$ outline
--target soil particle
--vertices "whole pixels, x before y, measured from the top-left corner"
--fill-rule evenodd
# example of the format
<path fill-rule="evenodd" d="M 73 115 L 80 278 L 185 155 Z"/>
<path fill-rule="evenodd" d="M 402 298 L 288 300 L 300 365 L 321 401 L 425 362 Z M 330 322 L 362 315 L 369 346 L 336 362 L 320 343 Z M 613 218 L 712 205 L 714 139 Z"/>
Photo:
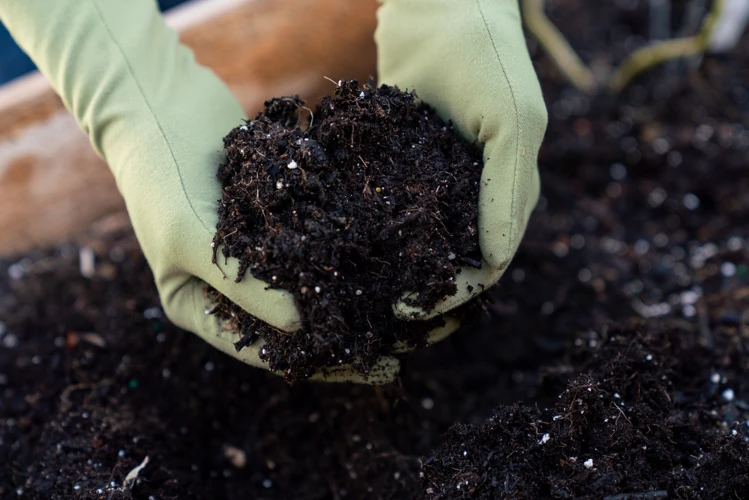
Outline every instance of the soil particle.
<path fill-rule="evenodd" d="M 407 292 L 418 292 L 405 301 L 430 311 L 439 299 L 456 292 L 455 277 L 461 265 L 480 266 L 477 229 L 477 203 L 482 163 L 480 150 L 466 143 L 426 105 L 417 103 L 416 96 L 388 86 L 359 88 L 355 80 L 338 84 L 333 96 L 325 96 L 313 114 L 297 97 L 275 98 L 265 103 L 265 110 L 244 125 L 232 130 L 223 142 L 228 161 L 220 166 L 218 175 L 223 187 L 213 251 L 240 260 L 239 281 L 247 270 L 273 287 L 291 291 L 302 315 L 302 329 L 291 336 L 257 320 L 216 292 L 216 312 L 243 334 L 236 347 L 241 349 L 260 337 L 267 340 L 261 357 L 290 381 L 306 378 L 319 368 L 350 364 L 366 374 L 378 357 L 390 353 L 397 342 L 412 346 L 424 345 L 428 329 L 441 325 L 441 320 L 422 322 L 397 320 L 391 306 Z M 299 126 L 300 114 L 310 117 L 311 126 L 304 130 Z"/>

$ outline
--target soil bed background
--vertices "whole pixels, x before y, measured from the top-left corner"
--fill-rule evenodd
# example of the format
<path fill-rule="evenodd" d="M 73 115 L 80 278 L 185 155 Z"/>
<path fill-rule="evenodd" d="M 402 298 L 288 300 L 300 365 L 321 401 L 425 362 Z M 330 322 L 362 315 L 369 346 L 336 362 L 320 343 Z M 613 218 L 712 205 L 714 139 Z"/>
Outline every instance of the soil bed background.
<path fill-rule="evenodd" d="M 381 388 L 302 384 L 289 388 L 283 380 L 235 362 L 161 318 L 156 291 L 133 236 L 128 230 L 94 233 L 87 241 L 0 265 L 0 489 L 2 498 L 256 498 L 430 498 L 441 491 L 433 463 L 457 461 L 474 434 L 496 436 L 495 410 L 506 415 L 510 404 L 528 402 L 522 413 L 554 421 L 553 408 L 566 387 L 599 352 L 610 353 L 613 332 L 626 336 L 637 346 L 637 335 L 647 335 L 655 364 L 648 370 L 672 370 L 670 398 L 696 419 L 690 422 L 726 450 L 746 450 L 749 385 L 746 362 L 749 243 L 749 179 L 745 174 L 749 137 L 749 41 L 748 37 L 726 58 L 707 57 L 695 72 L 657 70 L 638 80 L 619 100 L 584 98 L 564 84 L 543 54 L 534 55 L 550 114 L 549 130 L 540 156 L 543 196 L 516 259 L 495 291 L 492 322 L 415 353 L 407 362 L 399 385 Z M 618 60 L 638 42 L 646 25 L 646 7 L 624 12 L 604 2 L 553 9 L 551 14 L 585 59 Z M 602 457 L 588 471 L 583 453 L 576 485 L 587 499 L 612 494 L 593 487 L 617 484 L 601 473 Z M 675 378 L 665 339 L 684 340 L 696 356 L 679 362 L 681 373 Z M 98 259 L 96 277 L 85 280 L 78 271 L 79 245 L 93 247 Z M 730 485 L 730 478 L 715 475 L 711 484 L 692 483 L 682 498 L 711 498 L 699 487 Z M 132 491 L 117 491 L 127 473 L 149 456 L 149 462 Z M 637 492 L 639 475 L 623 476 L 633 483 L 621 484 L 616 494 Z M 526 443 L 530 450 L 549 432 L 551 446 L 558 437 L 555 428 L 539 428 L 538 440 Z M 720 464 L 740 480 L 740 460 Z M 447 499 L 468 495 L 445 481 Z M 688 456 L 675 463 L 689 473 L 697 467 Z M 454 472 L 474 472 L 472 455 Z M 698 464 L 717 455 L 705 446 Z M 419 479 L 421 456 L 428 463 Z"/>

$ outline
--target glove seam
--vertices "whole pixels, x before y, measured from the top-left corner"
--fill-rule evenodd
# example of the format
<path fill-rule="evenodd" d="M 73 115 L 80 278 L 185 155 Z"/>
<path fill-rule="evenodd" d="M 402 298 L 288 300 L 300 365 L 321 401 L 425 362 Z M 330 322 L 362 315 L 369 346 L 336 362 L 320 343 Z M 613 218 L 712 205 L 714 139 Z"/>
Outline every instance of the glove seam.
<path fill-rule="evenodd" d="M 506 82 L 509 87 L 515 113 L 516 131 L 516 141 L 515 162 L 513 170 L 513 179 L 510 221 L 510 248 L 514 248 L 517 230 L 517 224 L 515 215 L 516 211 L 516 195 L 518 179 L 518 153 L 521 149 L 520 140 L 522 133 L 522 129 L 515 91 L 500 56 L 493 36 L 486 18 L 482 9 L 480 0 L 474 0 L 489 38 L 496 58 Z"/>
<path fill-rule="evenodd" d="M 177 172 L 182 192 L 193 214 L 205 229 L 209 235 L 213 234 L 202 219 L 193 205 L 191 200 L 187 193 L 184 182 L 179 163 L 176 158 L 174 151 L 161 124 L 148 99 L 135 73 L 125 52 L 110 28 L 105 17 L 102 13 L 95 0 L 90 0 L 110 39 L 117 49 L 124 62 L 131 77 L 150 115 L 157 127 L 172 160 L 174 168 Z"/>

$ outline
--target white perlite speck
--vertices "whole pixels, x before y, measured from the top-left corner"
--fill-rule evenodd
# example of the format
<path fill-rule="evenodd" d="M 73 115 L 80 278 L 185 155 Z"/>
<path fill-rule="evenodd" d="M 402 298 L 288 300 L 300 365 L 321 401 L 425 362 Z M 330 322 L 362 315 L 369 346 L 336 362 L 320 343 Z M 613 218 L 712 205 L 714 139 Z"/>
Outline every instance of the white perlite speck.
<path fill-rule="evenodd" d="M 587 460 L 583 463 L 583 464 L 586 469 L 592 469 L 594 463 L 592 458 Z"/>
<path fill-rule="evenodd" d="M 688 290 L 680 293 L 680 301 L 682 305 L 694 305 L 699 298 L 699 294 L 693 290 Z"/>
<path fill-rule="evenodd" d="M 293 160 L 291 160 L 289 164 L 288 162 L 287 168 L 292 170 L 298 168 L 298 164 Z"/>
<path fill-rule="evenodd" d="M 736 273 L 737 270 L 736 265 L 731 262 L 725 262 L 721 264 L 721 273 L 724 277 L 728 278 L 733 277 Z"/>
<path fill-rule="evenodd" d="M 728 402 L 733 401 L 733 400 L 735 396 L 734 390 L 730 388 L 728 388 L 723 391 L 721 396 L 724 400 Z"/>
<path fill-rule="evenodd" d="M 696 210 L 700 204 L 700 200 L 697 196 L 692 193 L 688 193 L 683 196 L 682 202 L 685 208 L 689 210 Z"/>
<path fill-rule="evenodd" d="M 80 248 L 79 253 L 79 268 L 81 276 L 85 278 L 90 279 L 94 277 L 96 273 L 95 258 L 95 254 L 93 248 L 87 246 Z"/>
<path fill-rule="evenodd" d="M 551 439 L 549 434 L 547 433 L 545 434 L 544 434 L 539 442 L 539 445 L 542 445 L 546 443 Z"/>

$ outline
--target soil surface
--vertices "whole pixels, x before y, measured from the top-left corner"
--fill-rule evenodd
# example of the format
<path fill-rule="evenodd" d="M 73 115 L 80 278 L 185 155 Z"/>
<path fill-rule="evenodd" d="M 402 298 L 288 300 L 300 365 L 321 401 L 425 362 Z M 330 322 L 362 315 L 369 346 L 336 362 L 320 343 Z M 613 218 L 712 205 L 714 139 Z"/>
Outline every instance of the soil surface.
<path fill-rule="evenodd" d="M 298 97 L 273 98 L 255 118 L 231 131 L 223 141 L 228 160 L 217 171 L 223 187 L 213 251 L 240 260 L 239 281 L 247 270 L 273 287 L 291 291 L 302 316 L 301 329 L 292 336 L 261 322 L 217 292 L 215 312 L 242 334 L 238 350 L 262 337 L 266 342 L 259 356 L 291 381 L 307 378 L 320 368 L 349 364 L 366 375 L 378 357 L 392 352 L 396 345 L 424 346 L 429 329 L 443 325 L 442 321 L 404 321 L 396 318 L 391 307 L 408 292 L 419 292 L 404 302 L 430 311 L 439 299 L 458 291 L 453 279 L 461 264 L 481 267 L 477 223 L 477 203 L 482 164 L 481 150 L 466 143 L 426 105 L 417 103 L 415 95 L 388 86 L 359 88 L 357 81 L 339 81 L 333 96 L 324 96 L 305 131 L 299 125 L 300 114 L 312 113 Z"/>
<path fill-rule="evenodd" d="M 680 327 L 651 330 L 643 326 L 628 329 L 604 331 L 600 346 L 591 350 L 590 343 L 572 351 L 574 377 L 551 406 L 542 409 L 522 404 L 501 406 L 483 426 L 457 425 L 446 434 L 447 443 L 424 458 L 422 488 L 429 498 L 603 498 L 607 499 L 696 498 L 744 498 L 749 492 L 749 455 L 746 420 L 748 407 L 743 400 L 732 405 L 736 396 L 735 386 L 720 390 L 730 380 L 746 385 L 746 343 L 735 332 L 715 331 L 710 348 L 694 334 Z"/>
<path fill-rule="evenodd" d="M 271 499 L 422 498 L 554 498 L 614 499 L 687 498 L 747 498 L 749 391 L 747 344 L 749 340 L 749 178 L 746 173 L 749 131 L 749 41 L 747 37 L 729 55 L 707 57 L 695 65 L 670 65 L 642 76 L 619 98 L 588 99 L 568 87 L 544 55 L 530 43 L 550 113 L 549 131 L 540 156 L 543 195 L 513 265 L 492 293 L 492 321 L 411 354 L 397 384 L 381 388 L 301 382 L 290 388 L 283 379 L 244 365 L 171 325 L 162 315 L 152 277 L 129 229 L 93 233 L 84 241 L 0 264 L 0 491 L 1 498 Z M 605 66 L 645 40 L 647 2 L 558 2 L 550 13 L 585 59 Z M 97 259 L 93 277 L 81 275 L 78 256 L 93 250 Z M 126 476 L 149 457 L 131 486 L 122 489 Z"/>

